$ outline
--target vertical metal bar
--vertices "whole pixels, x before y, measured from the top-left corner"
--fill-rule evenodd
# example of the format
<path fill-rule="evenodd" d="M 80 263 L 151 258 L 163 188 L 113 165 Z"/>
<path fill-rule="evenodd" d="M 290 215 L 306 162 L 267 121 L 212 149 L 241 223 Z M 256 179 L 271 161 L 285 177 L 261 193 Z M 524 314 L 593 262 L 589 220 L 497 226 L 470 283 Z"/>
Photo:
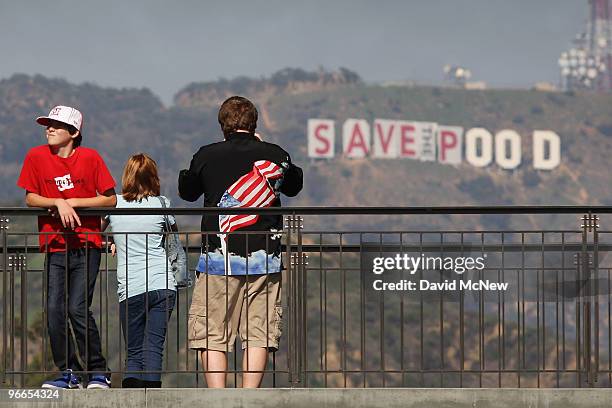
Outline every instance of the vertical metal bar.
<path fill-rule="evenodd" d="M 272 388 L 276 388 L 277 386 L 277 380 L 276 359 L 276 355 L 277 351 L 273 352 L 271 357 L 272 363 L 271 361 L 272 367 Z M 269 247 L 268 248 L 269 243 L 267 241 L 266 244 L 266 253 L 270 252 L 268 251 Z M 281 285 L 282 283 L 282 275 L 281 277 Z"/>
<path fill-rule="evenodd" d="M 190 243 L 189 241 L 190 235 L 187 231 L 185 234 L 186 244 L 186 252 L 187 268 L 188 274 L 191 269 L 189 262 L 189 253 Z M 188 323 L 188 311 L 190 302 L 189 301 L 189 290 L 184 290 L 186 301 L 185 313 L 186 313 L 184 321 Z M 189 348 L 186 346 L 185 353 L 185 366 L 186 372 L 190 370 Z M 180 325 L 180 313 L 178 311 L 174 314 L 177 318 L 177 353 L 179 349 L 180 345 L 178 344 L 180 335 L 179 334 L 178 329 Z M 185 341 L 188 342 L 189 336 L 188 326 L 189 325 L 185 324 Z M 177 289 L 177 305 L 180 301 L 178 294 L 181 292 Z M 197 372 L 196 377 L 197 379 Z M 195 287 L 195 281 L 194 284 Z"/>
<path fill-rule="evenodd" d="M 583 332 L 582 325 L 583 302 L 585 294 L 583 290 L 583 275 L 585 271 L 583 264 L 582 265 L 583 259 L 586 255 L 586 243 L 587 238 L 586 233 L 586 217 L 583 215 L 581 219 L 582 221 L 581 227 L 582 231 L 581 236 L 581 248 L 580 253 L 577 254 L 576 265 L 578 277 L 577 276 L 578 287 L 581 289 L 577 295 L 576 312 L 577 325 L 576 329 L 577 345 L 576 357 L 578 366 L 577 369 L 578 370 L 577 387 L 582 387 L 582 369 L 584 356 L 583 343 L 582 339 L 585 333 Z M 588 373 L 587 375 L 587 382 L 588 380 Z"/>
<path fill-rule="evenodd" d="M 126 284 L 125 299 L 125 319 L 126 323 L 125 338 L 125 345 L 126 349 L 125 354 L 125 358 L 122 359 L 122 349 L 121 344 L 122 340 L 122 336 L 119 336 L 119 341 L 120 345 L 119 350 L 119 360 L 122 368 L 121 371 L 123 375 L 127 370 L 127 361 L 129 338 L 129 333 L 127 325 L 129 313 L 129 270 L 128 266 L 130 257 L 128 251 L 129 246 L 128 243 L 130 237 L 129 233 L 125 233 L 125 280 Z M 118 326 L 121 327 L 121 315 L 119 312 Z"/>
<path fill-rule="evenodd" d="M 566 305 L 565 301 L 566 295 L 565 289 L 566 285 L 566 271 L 565 260 L 566 256 L 565 239 L 565 233 L 563 232 L 561 236 L 561 251 L 562 255 L 561 262 L 562 274 L 561 299 L 562 305 L 561 309 L 562 315 L 561 325 L 562 347 L 562 365 L 564 372 L 567 368 L 566 363 L 566 339 L 565 334 L 566 326 L 565 328 Z"/>
<path fill-rule="evenodd" d="M 65 322 L 64 336 L 65 362 L 66 367 L 70 369 L 69 356 L 70 358 L 69 349 L 69 341 L 73 341 L 70 335 L 70 331 L 68 303 L 69 285 L 69 263 L 68 240 L 68 233 L 63 233 L 64 243 L 65 241 L 64 252 L 64 263 L 65 261 L 64 270 L 64 292 L 63 303 Z M 76 353 L 76 349 L 74 352 Z"/>
<path fill-rule="evenodd" d="M 165 337 L 167 341 L 165 344 L 167 351 L 164 355 L 165 359 L 165 365 L 163 365 L 161 371 L 170 371 L 170 356 L 171 352 L 170 348 L 172 344 L 170 334 L 170 328 L 173 315 L 169 314 L 170 310 L 169 299 L 166 292 L 164 303 L 164 314 L 166 321 L 166 326 L 167 332 Z M 176 345 L 174 371 L 179 372 L 180 370 L 180 359 L 181 361 L 180 350 L 178 340 L 180 336 L 180 324 L 177 319 L 175 334 L 177 341 Z M 173 313 L 175 316 L 180 315 L 180 300 L 178 287 L 176 288 L 174 305 L 172 311 L 177 310 Z M 178 245 L 184 248 L 182 242 L 178 233 L 174 233 L 172 234 Z M 168 280 L 170 271 L 167 268 L 165 279 L 165 289 L 169 290 Z M 175 218 L 175 224 L 178 230 L 178 225 Z M 185 253 L 187 256 L 187 249 Z"/>
<path fill-rule="evenodd" d="M 598 216 L 593 215 L 593 242 L 592 265 L 593 287 L 592 300 L 594 303 L 594 307 L 593 305 L 595 315 L 593 319 L 594 325 L 594 332 L 593 334 L 594 342 L 593 369 L 592 378 L 594 387 L 594 383 L 598 381 L 599 369 L 600 348 L 599 339 L 600 312 L 599 307 L 599 267 L 598 246 L 599 242 L 598 231 L 599 226 L 598 223 Z"/>
<path fill-rule="evenodd" d="M 609 384 L 612 384 L 612 311 L 611 296 L 612 292 L 611 277 L 611 269 L 607 268 L 607 289 L 606 293 L 607 301 L 607 316 L 608 338 L 608 376 Z"/>
<path fill-rule="evenodd" d="M 209 304 L 209 272 L 209 232 L 206 232 L 204 236 L 205 240 L 204 246 L 205 250 L 200 252 L 205 252 L 205 275 L 199 275 L 199 279 L 203 278 L 206 280 L 205 291 L 205 302 L 206 310 L 208 310 Z M 196 386 L 199 387 L 199 377 L 197 373 L 200 363 L 200 356 L 204 356 L 202 353 L 199 357 L 198 352 L 199 351 L 195 351 L 196 381 Z M 205 323 L 206 331 L 206 347 L 208 350 L 209 342 L 209 315 L 210 314 L 206 313 Z M 209 353 L 206 353 L 206 365 L 202 360 L 202 367 L 205 372 L 208 371 L 209 365 Z"/>
<path fill-rule="evenodd" d="M 167 349 L 165 366 L 165 370 L 168 371 L 170 366 L 169 361 L 171 343 L 170 334 L 170 328 L 172 317 L 169 302 L 169 298 L 166 291 L 164 302 L 165 307 L 164 308 L 167 332 L 166 337 L 167 340 L 166 345 Z M 180 370 L 180 347 L 178 342 L 180 335 L 180 324 L 177 318 L 175 335 L 177 340 L 176 346 L 174 371 L 179 372 Z M 175 301 L 173 307 L 175 309 L 174 316 L 180 316 L 180 297 L 178 288 L 176 288 L 175 295 Z M 169 290 L 168 280 L 170 271 L 166 272 L 165 282 L 166 290 Z M 180 240 L 180 236 L 176 234 L 177 241 L 182 247 L 182 243 Z M 189 270 L 187 265 L 187 275 Z M 163 367 L 161 371 L 164 371 Z"/>
<path fill-rule="evenodd" d="M 555 360 L 556 382 L 556 387 L 559 388 L 560 386 L 560 346 L 559 344 L 560 338 L 559 329 L 560 331 L 559 322 L 560 314 L 559 309 L 560 305 L 559 298 L 559 271 L 555 271 L 555 336 L 555 346 L 556 356 Z M 563 260 L 564 254 L 562 251 L 561 254 Z"/>
<path fill-rule="evenodd" d="M 287 254 L 288 265 L 287 270 L 287 292 L 288 323 L 288 354 L 287 358 L 289 382 L 291 387 L 295 387 L 295 368 L 294 357 L 296 352 L 295 347 L 295 330 L 294 311 L 295 307 L 294 304 L 295 300 L 292 295 L 293 289 L 293 283 L 294 257 L 292 251 L 292 232 L 294 220 L 294 215 L 289 215 L 285 218 L 286 222 L 285 229 L 286 230 Z"/>
<path fill-rule="evenodd" d="M 0 243 L 2 247 L 2 307 L 1 313 L 2 315 L 2 366 L 0 372 L 0 379 L 3 386 L 6 384 L 7 356 L 7 319 L 8 315 L 7 310 L 8 309 L 7 304 L 8 299 L 7 292 L 8 257 L 7 233 L 8 225 L 8 219 L 0 212 Z"/>
<path fill-rule="evenodd" d="M 106 319 L 104 320 L 105 328 L 104 339 L 105 337 L 105 356 L 109 357 L 109 322 L 110 318 L 109 305 L 109 268 L 108 264 L 109 260 L 108 245 L 107 245 L 105 250 L 106 254 L 104 280 L 104 287 L 106 306 Z M 119 334 L 118 338 L 122 338 L 121 334 Z M 107 242 L 108 240 L 108 232 L 107 234 Z M 118 347 L 121 348 L 121 343 Z M 113 243 L 114 241 L 114 234 L 113 236 Z M 102 288 L 102 281 L 100 285 Z M 119 332 L 121 329 L 119 326 Z M 102 328 L 102 323 L 100 325 Z M 121 361 L 118 363 L 121 364 Z"/>
<path fill-rule="evenodd" d="M 298 283 L 296 290 L 298 297 L 298 326 L 300 331 L 298 359 L 297 363 L 298 383 L 303 383 L 306 375 L 305 370 L 305 362 L 307 345 L 306 330 L 306 267 L 307 264 L 306 259 L 307 257 L 303 249 L 303 216 L 297 216 L 297 244 L 299 267 L 297 271 L 298 275 Z"/>
<path fill-rule="evenodd" d="M 498 386 L 502 388 L 502 371 L 505 371 L 505 348 L 506 342 L 505 335 L 506 331 L 505 320 L 505 291 L 500 291 L 498 294 L 498 302 L 500 300 L 499 296 L 501 296 L 501 304 L 498 303 L 498 317 L 500 317 L 498 337 L 499 341 L 498 345 L 500 354 L 500 360 L 498 364 L 499 375 L 498 376 Z M 505 233 L 501 232 L 501 247 L 502 265 L 500 282 L 505 282 Z"/>
<path fill-rule="evenodd" d="M 521 271 L 517 269 L 517 298 L 516 302 L 517 318 L 517 371 L 517 385 L 519 389 L 521 385 L 520 379 L 521 377 L 521 334 L 522 336 L 521 327 L 521 292 L 522 294 L 521 285 Z"/>
<path fill-rule="evenodd" d="M 20 383 L 22 388 L 25 387 L 25 373 L 27 370 L 27 351 L 28 329 L 28 320 L 27 297 L 27 241 L 27 236 L 24 235 L 24 255 L 18 258 L 19 265 L 21 273 L 21 278 L 20 283 L 21 293 L 20 297 L 21 303 L 21 343 L 20 347 L 21 363 L 21 379 Z"/>
<path fill-rule="evenodd" d="M 302 274 L 303 278 L 301 285 L 302 298 L 304 301 L 304 305 L 302 309 L 302 313 L 301 320 L 304 327 L 304 339 L 303 360 L 304 364 L 302 372 L 303 370 L 303 386 L 308 388 L 308 342 L 307 335 L 309 328 L 308 321 L 307 308 L 306 304 L 308 297 L 308 287 L 306 279 L 307 275 L 307 270 L 306 265 L 308 265 L 308 262 L 306 262 L 306 254 L 303 254 L 303 260 L 302 264 L 304 269 Z"/>
<path fill-rule="evenodd" d="M 76 349 L 76 343 L 75 345 L 71 334 L 72 332 L 70 320 L 69 305 L 69 281 L 70 259 L 71 257 L 69 251 L 68 242 L 70 238 L 70 232 L 64 232 L 63 235 L 65 244 L 64 247 L 64 291 L 63 302 L 65 321 L 64 337 L 65 341 L 64 343 L 65 353 L 65 361 L 66 367 L 69 367 L 69 341 L 72 341 L 71 345 Z M 78 374 L 83 375 L 80 371 Z M 76 355 L 76 350 L 73 351 Z"/>
<path fill-rule="evenodd" d="M 10 325 L 10 351 L 11 371 L 14 373 L 15 371 L 15 337 L 16 332 L 15 327 L 16 327 L 15 322 L 16 315 L 15 310 L 15 280 L 16 264 L 16 260 L 19 255 L 19 252 L 15 252 L 13 260 L 11 263 L 10 286 L 10 314 L 11 318 Z M 14 386 L 15 384 L 15 375 L 13 374 L 11 377 L 11 385 Z"/>
<path fill-rule="evenodd" d="M 85 321 L 85 342 L 84 359 L 85 369 L 88 375 L 90 370 L 89 359 L 89 340 L 90 342 L 89 333 L 89 290 L 90 280 L 89 276 L 90 272 L 89 263 L 89 236 L 86 232 L 85 237 L 85 295 L 84 316 L 86 316 Z M 76 338 L 76 332 L 75 335 Z"/>
<path fill-rule="evenodd" d="M 245 315 L 246 321 L 246 348 L 243 352 L 243 359 L 246 363 L 246 369 L 245 371 L 243 365 L 243 385 L 244 383 L 244 375 L 251 370 L 248 351 L 249 347 L 249 310 L 250 308 L 249 301 L 249 247 L 248 242 L 249 234 L 244 232 L 245 244 L 245 284 L 246 306 L 246 311 Z M 238 367 L 237 356 L 237 351 L 234 354 L 236 368 Z M 268 327 L 266 323 L 266 343 L 268 340 Z M 237 372 L 234 376 L 235 380 L 235 387 L 237 387 Z M 268 290 L 266 287 L 266 298 L 268 295 Z M 266 309 L 266 321 L 268 314 Z M 267 261 L 267 251 L 266 253 L 266 263 Z"/>
<path fill-rule="evenodd" d="M 424 308 L 423 291 L 419 290 L 420 312 L 420 335 L 419 339 L 420 353 L 420 363 L 419 368 L 421 376 L 421 387 L 424 387 L 424 349 Z M 423 253 L 423 233 L 420 231 L 419 236 L 420 249 L 419 253 Z M 419 268 L 419 283 L 423 278 L 423 268 Z"/>
<path fill-rule="evenodd" d="M 465 319 L 464 315 L 465 303 L 465 291 L 459 291 L 459 329 L 460 351 L 460 388 L 463 388 L 464 375 L 465 367 Z M 464 234 L 462 231 L 461 236 L 461 245 L 462 257 L 464 250 Z M 460 282 L 464 282 L 464 274 L 461 274 L 460 278 Z"/>
<path fill-rule="evenodd" d="M 48 256 L 45 252 L 44 257 L 45 257 L 42 275 L 43 275 L 42 292 L 42 309 L 43 341 L 43 370 L 46 372 L 48 368 L 47 365 L 47 361 L 48 345 L 47 341 L 48 337 L 47 320 L 47 307 L 48 285 L 48 277 L 47 268 Z M 45 235 L 45 244 L 44 249 L 48 248 L 48 237 L 49 236 Z"/>
<path fill-rule="evenodd" d="M 343 387 L 347 388 L 347 360 L 346 353 L 347 343 L 346 330 L 347 332 L 346 323 L 347 316 L 346 313 L 346 271 L 343 262 L 343 234 L 340 232 L 339 260 L 339 264 L 341 276 L 341 300 L 340 298 L 341 306 L 340 314 L 341 324 L 341 340 L 342 344 L 341 353 L 341 367 L 343 378 Z"/>
<path fill-rule="evenodd" d="M 535 274 L 536 272 L 536 361 L 537 383 L 537 388 L 540 388 L 540 334 L 541 325 L 540 322 L 540 270 L 536 269 Z"/>
<path fill-rule="evenodd" d="M 592 295 L 590 285 L 589 253 L 587 248 L 588 242 L 588 233 L 591 220 L 591 214 L 587 214 L 583 216 L 582 233 L 582 249 L 581 254 L 582 276 L 584 280 L 584 287 L 586 290 L 583 300 L 583 309 L 584 327 L 583 325 L 584 340 L 583 344 L 584 350 L 584 366 L 587 384 L 590 386 L 592 385 L 591 370 L 591 319 L 590 300 Z"/>
<path fill-rule="evenodd" d="M 308 256 L 304 252 L 303 259 L 303 284 L 302 297 L 303 301 L 302 312 L 302 321 L 304 322 L 303 337 L 303 349 L 301 365 L 301 370 L 304 386 L 307 386 L 307 374 L 308 338 L 307 336 L 309 327 L 308 326 L 307 308 L 308 306 L 307 302 L 308 302 L 307 292 L 308 284 L 308 272 L 307 268 L 308 264 Z"/>
<path fill-rule="evenodd" d="M 502 312 L 503 304 L 501 291 L 497 291 L 497 307 L 498 329 L 497 337 L 498 341 L 498 351 L 497 349 L 498 357 L 497 367 L 498 373 L 498 387 L 501 388 L 502 384 L 502 376 L 503 356 L 502 347 L 503 325 Z M 502 270 L 498 269 L 497 276 L 498 282 L 502 282 Z"/>
<path fill-rule="evenodd" d="M 366 323 L 366 315 L 365 308 L 366 310 L 365 290 L 364 279 L 360 279 L 360 366 L 362 374 L 362 385 L 365 389 L 366 385 L 366 374 L 365 355 Z M 363 233 L 359 232 L 360 248 L 361 252 L 363 248 Z M 362 268 L 365 268 L 365 265 L 361 265 Z M 362 258 L 360 255 L 360 261 Z"/>
<path fill-rule="evenodd" d="M 546 365 L 546 307 L 546 297 L 545 290 L 544 291 L 546 280 L 545 251 L 545 243 L 546 233 L 542 232 L 542 251 L 541 255 L 542 273 L 542 369 L 544 373 L 547 371 Z"/>
<path fill-rule="evenodd" d="M 297 250 L 293 253 L 294 264 L 293 262 L 292 277 L 292 287 L 290 295 L 293 299 L 293 307 L 291 315 L 291 319 L 293 320 L 293 356 L 293 382 L 292 387 L 298 387 L 300 382 L 299 373 L 300 336 L 301 328 L 299 322 L 300 310 L 300 301 L 298 297 L 299 291 L 299 276 L 300 264 L 301 262 L 299 258 L 300 254 Z M 293 213 L 292 227 L 294 237 L 292 241 L 297 243 L 297 216 Z"/>
<path fill-rule="evenodd" d="M 323 290 L 323 313 L 322 311 L 323 319 L 323 355 L 324 387 L 327 388 L 328 386 L 328 370 L 327 335 L 327 278 L 328 274 L 326 270 L 323 276 L 323 282 L 322 280 Z"/>
<path fill-rule="evenodd" d="M 479 375 L 479 387 L 482 388 L 483 378 L 483 372 L 486 366 L 485 357 L 485 337 L 484 332 L 485 328 L 484 311 L 484 297 L 481 290 L 478 294 L 479 304 L 479 354 L 480 358 Z M 484 232 L 481 232 L 481 254 L 484 254 Z M 479 273 L 481 281 L 484 278 L 483 275 L 484 270 L 480 270 Z"/>
<path fill-rule="evenodd" d="M 380 370 L 382 378 L 382 386 L 385 387 L 385 359 L 384 336 L 384 332 L 385 328 L 384 319 L 385 314 L 384 313 L 385 306 L 384 291 L 380 291 L 379 311 L 380 331 L 379 335 L 380 357 Z M 379 236 L 379 249 L 382 253 L 382 232 Z"/>
<path fill-rule="evenodd" d="M 272 366 L 272 388 L 276 388 L 277 381 L 276 379 L 277 375 L 276 370 L 274 364 L 276 353 L 276 351 L 271 354 Z M 272 235 L 266 235 L 266 239 L 265 248 L 266 254 L 269 253 L 269 241 L 272 237 Z M 267 256 L 266 259 L 266 273 L 269 273 L 269 264 Z M 269 293 L 266 296 L 266 307 L 268 307 L 269 299 Z M 268 318 L 266 318 L 266 326 L 269 326 Z M 282 274 L 281 276 L 281 285 L 282 283 Z M 281 301 L 282 304 L 282 298 Z"/>
<path fill-rule="evenodd" d="M 443 389 L 444 385 L 444 370 L 445 366 L 444 351 L 444 295 L 440 292 L 439 316 L 440 341 L 440 385 Z M 440 246 L 441 256 L 444 260 L 444 234 L 440 232 Z M 441 271 L 440 276 L 440 284 L 444 283 L 443 282 L 443 275 Z"/>
<path fill-rule="evenodd" d="M 145 324 L 143 346 L 143 352 L 145 352 L 148 342 L 149 335 L 148 330 L 150 324 L 149 320 L 149 281 L 148 283 L 149 275 L 149 248 L 148 244 L 149 240 L 149 234 L 145 232 L 144 236 L 145 246 L 145 290 L 144 294 L 145 304 L 144 308 L 145 312 Z M 166 253 L 167 255 L 168 242 L 170 238 L 170 233 L 165 231 L 166 243 Z M 149 374 L 150 372 L 146 368 L 138 374 L 140 375 Z M 166 270 L 168 270 L 168 264 L 166 261 Z M 126 266 L 127 269 L 127 263 Z M 166 280 L 167 283 L 167 277 Z"/>
<path fill-rule="evenodd" d="M 300 331 L 300 327 L 298 319 L 299 313 L 298 284 L 300 264 L 299 253 L 296 246 L 296 250 L 292 252 L 293 264 L 291 274 L 291 288 L 290 295 L 292 299 L 290 302 L 292 306 L 290 315 L 293 323 L 292 338 L 293 347 L 292 350 L 292 387 L 297 387 L 300 381 L 299 376 Z M 297 217 L 295 213 L 292 213 L 291 220 L 292 244 L 297 243 Z"/>
<path fill-rule="evenodd" d="M 405 347 L 404 338 L 404 328 L 405 324 L 404 319 L 404 292 L 402 290 L 400 300 L 400 366 L 402 382 L 402 388 L 406 385 L 405 379 L 406 381 L 404 358 Z M 404 254 L 403 241 L 403 233 L 400 232 L 400 253 Z M 402 272 L 401 279 L 405 279 L 405 268 Z"/>
<path fill-rule="evenodd" d="M 525 234 L 524 231 L 521 235 L 521 267 L 519 275 L 519 295 L 517 299 L 518 317 L 518 373 L 518 387 L 521 388 L 521 378 L 522 370 L 525 369 L 525 317 Z"/>
<path fill-rule="evenodd" d="M 104 315 L 108 316 L 108 309 L 104 314 L 104 304 L 103 300 L 104 296 L 103 285 L 106 274 L 100 273 L 100 271 L 102 268 L 102 256 L 105 260 L 105 269 L 106 269 L 108 245 L 105 245 L 104 250 L 100 249 L 100 263 L 98 267 L 97 279 L 97 283 L 99 296 L 99 316 L 97 325 L 100 342 L 100 353 L 102 353 L 103 345 L 102 340 L 106 334 L 104 331 Z M 106 234 L 100 233 L 101 237 L 101 241 L 107 242 Z M 107 359 L 109 358 L 108 354 L 103 354 Z M 107 368 L 109 366 L 107 361 Z M 93 305 L 93 299 L 92 302 Z"/>
<path fill-rule="evenodd" d="M 583 334 L 581 330 L 582 324 L 581 316 L 582 300 L 583 293 L 582 288 L 581 257 L 581 253 L 577 253 L 575 258 L 576 274 L 576 300 L 575 304 L 576 322 L 576 329 L 575 333 L 576 341 L 576 358 L 577 382 L 576 387 L 579 388 L 582 386 L 582 339 Z"/>
<path fill-rule="evenodd" d="M 324 277 L 323 270 L 323 235 L 324 234 L 320 233 L 319 238 L 320 247 L 319 268 L 319 324 L 320 328 L 319 339 L 320 348 L 319 361 L 319 369 L 322 373 L 324 369 L 324 334 L 323 311 L 323 301 L 324 297 L 323 290 L 323 281 Z M 363 355 L 363 347 L 362 349 L 362 357 Z M 365 376 L 364 381 L 365 383 Z M 362 359 L 363 362 L 363 356 Z"/>
<path fill-rule="evenodd" d="M 225 337 L 229 339 L 229 328 L 230 322 L 227 318 L 229 315 L 229 274 L 226 268 L 224 277 L 225 285 L 225 313 L 226 319 L 224 322 L 225 333 Z M 234 350 L 237 351 L 233 353 L 233 369 L 232 371 L 234 379 L 234 388 L 238 388 L 238 376 L 239 366 L 237 361 L 238 351 L 237 343 L 238 339 L 236 338 L 234 341 Z M 230 265 L 229 250 L 224 253 L 225 261 L 225 265 Z M 226 356 L 229 355 L 229 346 L 230 348 L 229 341 L 226 345 Z M 225 235 L 228 243 L 227 247 L 229 248 L 229 235 Z M 226 370 L 226 376 L 228 371 Z M 209 310 L 208 308 L 205 310 Z"/>
<path fill-rule="evenodd" d="M 592 352 L 593 348 L 592 327 L 592 299 L 593 295 L 592 290 L 592 283 L 590 263 L 591 259 L 591 255 L 588 251 L 583 261 L 583 265 L 586 265 L 584 270 L 585 286 L 587 290 L 584 306 L 584 322 L 585 338 L 584 342 L 585 350 L 585 367 L 587 378 L 587 385 L 591 388 L 594 384 L 592 373 Z"/>

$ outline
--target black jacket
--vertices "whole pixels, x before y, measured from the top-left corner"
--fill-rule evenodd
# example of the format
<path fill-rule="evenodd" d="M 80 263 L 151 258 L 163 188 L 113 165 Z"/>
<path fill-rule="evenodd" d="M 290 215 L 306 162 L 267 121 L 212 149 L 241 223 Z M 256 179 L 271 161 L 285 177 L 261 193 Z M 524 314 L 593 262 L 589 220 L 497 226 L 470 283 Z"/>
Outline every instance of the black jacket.
<path fill-rule="evenodd" d="M 225 141 L 201 147 L 193 157 L 189 170 L 181 170 L 179 177 L 179 194 L 181 198 L 193 202 L 204 194 L 204 207 L 228 206 L 224 204 L 220 205 L 223 196 L 227 197 L 228 189 L 244 176 L 253 170 L 256 162 L 267 161 L 280 166 L 281 177 L 271 182 L 275 197 L 268 207 L 281 207 L 279 192 L 291 197 L 298 194 L 303 185 L 303 174 L 302 169 L 292 164 L 289 154 L 277 145 L 261 141 L 252 133 L 238 132 L 228 135 Z M 228 236 L 228 251 L 232 254 L 243 256 L 264 248 L 268 254 L 280 254 L 280 243 L 278 239 L 270 240 L 270 234 L 248 234 L 248 252 L 246 234 L 230 234 Z M 258 217 L 255 223 L 239 229 L 236 231 L 282 231 L 282 216 L 263 215 Z M 220 232 L 219 216 L 213 216 L 203 216 L 201 226 L 202 232 Z M 211 252 L 221 247 L 220 237 L 213 233 L 202 237 L 203 250 Z"/>

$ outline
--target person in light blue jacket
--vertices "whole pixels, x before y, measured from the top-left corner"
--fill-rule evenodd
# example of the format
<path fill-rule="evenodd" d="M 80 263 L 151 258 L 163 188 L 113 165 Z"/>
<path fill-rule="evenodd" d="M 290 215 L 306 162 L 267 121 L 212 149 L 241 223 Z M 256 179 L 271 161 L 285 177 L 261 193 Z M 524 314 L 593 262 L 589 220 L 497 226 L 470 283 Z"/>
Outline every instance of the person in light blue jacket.
<path fill-rule="evenodd" d="M 123 388 L 161 388 L 161 374 L 164 345 L 168 323 L 175 304 L 176 296 L 176 283 L 167 258 L 164 242 L 165 220 L 164 215 L 110 215 L 103 220 L 103 231 L 109 224 L 112 229 L 114 243 L 111 247 L 112 254 L 117 256 L 118 295 L 120 304 L 120 318 L 122 330 L 127 346 L 127 371 L 122 384 Z M 122 181 L 122 194 L 117 196 L 117 208 L 161 208 L 163 199 L 166 207 L 170 207 L 170 200 L 160 195 L 160 185 L 156 162 L 145 154 L 139 153 L 129 158 L 123 172 Z M 177 231 L 174 217 L 168 216 L 172 230 Z"/>

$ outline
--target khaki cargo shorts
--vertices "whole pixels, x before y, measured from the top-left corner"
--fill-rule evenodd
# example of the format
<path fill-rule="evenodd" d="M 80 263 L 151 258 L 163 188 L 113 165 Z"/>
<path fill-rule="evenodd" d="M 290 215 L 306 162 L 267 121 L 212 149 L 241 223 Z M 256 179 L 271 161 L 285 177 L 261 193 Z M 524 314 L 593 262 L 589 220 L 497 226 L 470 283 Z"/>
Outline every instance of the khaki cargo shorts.
<path fill-rule="evenodd" d="M 250 347 L 264 347 L 272 351 L 277 351 L 281 334 L 282 307 L 281 302 L 281 273 L 263 275 L 235 276 L 216 275 L 200 273 L 195 285 L 188 318 L 188 340 L 190 349 L 205 349 L 228 352 L 232 352 L 237 333 L 239 333 L 243 349 Z"/>

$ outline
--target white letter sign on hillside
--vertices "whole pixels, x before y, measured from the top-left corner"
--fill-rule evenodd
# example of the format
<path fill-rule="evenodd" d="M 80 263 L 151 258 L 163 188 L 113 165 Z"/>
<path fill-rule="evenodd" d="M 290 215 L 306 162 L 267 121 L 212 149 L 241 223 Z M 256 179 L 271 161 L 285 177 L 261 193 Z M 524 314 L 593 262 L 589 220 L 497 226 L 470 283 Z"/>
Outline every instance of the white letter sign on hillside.
<path fill-rule="evenodd" d="M 493 138 L 490 132 L 483 128 L 471 128 L 466 134 L 465 140 L 466 144 L 466 153 L 465 151 L 466 160 L 472 165 L 476 167 L 484 167 L 490 164 L 493 158 Z"/>
<path fill-rule="evenodd" d="M 342 126 L 342 153 L 344 157 L 355 159 L 370 157 L 380 159 L 407 159 L 425 161 L 436 161 L 443 164 L 458 166 L 465 161 L 475 167 L 486 167 L 495 162 L 499 168 L 507 170 L 517 169 L 522 164 L 523 146 L 527 145 L 516 131 L 511 129 L 502 129 L 493 136 L 486 128 L 478 127 L 464 131 L 464 127 L 443 125 L 433 122 L 425 122 L 374 118 L 371 126 L 367 120 L 351 118 L 345 120 Z M 308 156 L 312 158 L 333 158 L 335 153 L 335 121 L 328 119 L 309 119 L 307 123 Z M 534 130 L 533 135 L 533 168 L 537 170 L 552 170 L 560 165 L 561 157 L 561 139 L 555 132 L 548 130 Z"/>
<path fill-rule="evenodd" d="M 361 158 L 365 157 L 369 154 L 371 137 L 370 136 L 370 126 L 366 120 L 354 119 L 348 119 L 344 122 L 343 129 L 343 152 L 346 158 Z"/>
<path fill-rule="evenodd" d="M 417 130 L 420 134 L 421 144 L 420 161 L 436 161 L 436 130 L 437 124 L 432 122 L 417 122 Z"/>
<path fill-rule="evenodd" d="M 534 169 L 546 170 L 550 170 L 557 167 L 560 163 L 560 138 L 556 133 L 549 131 L 537 130 L 533 132 L 533 165 Z M 546 146 L 548 146 L 548 156 L 545 155 Z"/>
<path fill-rule="evenodd" d="M 307 124 L 308 130 L 308 156 L 314 158 L 334 158 L 335 129 L 335 124 L 333 120 L 319 119 L 309 119 Z"/>
<path fill-rule="evenodd" d="M 397 133 L 399 128 L 396 121 L 381 119 L 375 119 L 373 127 L 373 140 L 372 157 L 377 158 L 383 158 L 390 159 L 398 157 L 398 143 Z"/>
<path fill-rule="evenodd" d="M 501 168 L 511 170 L 509 169 L 514 169 L 520 165 L 521 161 L 521 138 L 515 131 L 506 129 L 497 133 L 495 137 L 495 156 L 496 162 Z"/>
<path fill-rule="evenodd" d="M 438 162 L 446 164 L 459 165 L 462 160 L 462 144 L 463 128 L 454 126 L 438 126 L 437 134 L 438 138 L 437 142 L 438 148 Z"/>
<path fill-rule="evenodd" d="M 397 121 L 398 134 L 397 132 L 399 151 L 399 155 L 401 158 L 416 159 L 420 158 L 421 148 L 421 141 L 420 134 L 417 130 L 417 122 L 405 121 Z"/>

